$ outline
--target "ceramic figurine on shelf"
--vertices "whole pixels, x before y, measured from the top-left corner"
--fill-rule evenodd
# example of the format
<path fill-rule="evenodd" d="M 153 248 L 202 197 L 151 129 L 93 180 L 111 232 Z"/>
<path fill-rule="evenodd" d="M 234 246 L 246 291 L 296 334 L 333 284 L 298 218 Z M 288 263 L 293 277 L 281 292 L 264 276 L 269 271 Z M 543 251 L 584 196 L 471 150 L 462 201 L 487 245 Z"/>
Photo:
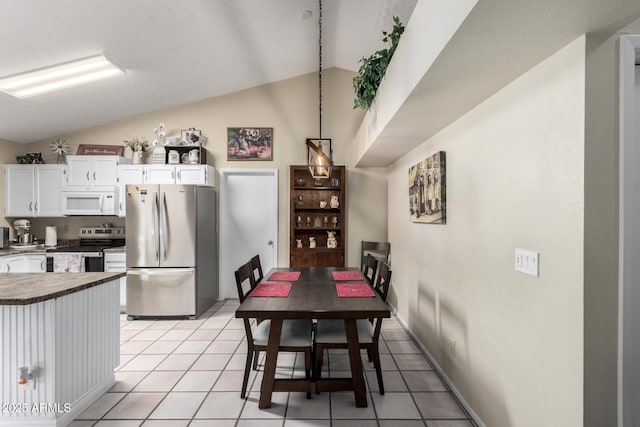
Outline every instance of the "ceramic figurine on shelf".
<path fill-rule="evenodd" d="M 327 241 L 327 248 L 337 248 L 337 241 L 336 236 L 335 238 L 336 232 L 334 231 L 327 231 L 328 236 Z"/>
<path fill-rule="evenodd" d="M 327 204 L 327 202 L 325 201 L 321 201 L 319 202 L 320 208 L 326 208 Z"/>
<path fill-rule="evenodd" d="M 316 248 L 316 244 L 315 237 L 309 237 L 309 248 Z"/>
<path fill-rule="evenodd" d="M 332 223 L 334 228 L 337 227 L 338 219 L 335 215 L 332 219 Z"/>
<path fill-rule="evenodd" d="M 301 248 L 303 247 L 302 243 L 302 239 L 295 239 L 296 241 L 296 246 L 297 248 Z"/>
<path fill-rule="evenodd" d="M 334 208 L 338 208 L 340 204 L 339 203 L 338 196 L 336 195 L 332 195 L 330 201 L 330 207 L 336 209 Z"/>

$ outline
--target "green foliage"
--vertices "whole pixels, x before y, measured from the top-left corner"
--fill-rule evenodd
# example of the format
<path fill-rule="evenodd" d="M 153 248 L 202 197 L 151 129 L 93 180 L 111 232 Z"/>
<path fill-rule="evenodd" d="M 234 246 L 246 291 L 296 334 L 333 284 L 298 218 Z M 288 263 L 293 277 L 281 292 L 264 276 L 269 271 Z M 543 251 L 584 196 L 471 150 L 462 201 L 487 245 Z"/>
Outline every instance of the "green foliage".
<path fill-rule="evenodd" d="M 383 31 L 383 36 L 382 41 L 386 43 L 390 43 L 390 47 L 377 51 L 367 58 L 363 58 L 359 61 L 361 65 L 357 74 L 353 79 L 353 86 L 355 91 L 354 108 L 369 109 L 377 92 L 378 88 L 405 28 L 402 24 L 397 16 L 393 16 L 394 23 L 392 32 Z"/>

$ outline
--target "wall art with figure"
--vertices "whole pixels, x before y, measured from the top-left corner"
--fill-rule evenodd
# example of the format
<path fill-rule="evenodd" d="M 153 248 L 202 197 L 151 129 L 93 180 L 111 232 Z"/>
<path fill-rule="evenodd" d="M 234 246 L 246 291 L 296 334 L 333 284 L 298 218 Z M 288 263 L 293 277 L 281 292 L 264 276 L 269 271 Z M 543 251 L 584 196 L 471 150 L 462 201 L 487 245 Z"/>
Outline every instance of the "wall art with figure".
<path fill-rule="evenodd" d="M 413 166 L 409 168 L 409 201 L 410 221 L 419 223 L 446 224 L 446 184 L 445 151 L 440 151 L 430 156 Z"/>

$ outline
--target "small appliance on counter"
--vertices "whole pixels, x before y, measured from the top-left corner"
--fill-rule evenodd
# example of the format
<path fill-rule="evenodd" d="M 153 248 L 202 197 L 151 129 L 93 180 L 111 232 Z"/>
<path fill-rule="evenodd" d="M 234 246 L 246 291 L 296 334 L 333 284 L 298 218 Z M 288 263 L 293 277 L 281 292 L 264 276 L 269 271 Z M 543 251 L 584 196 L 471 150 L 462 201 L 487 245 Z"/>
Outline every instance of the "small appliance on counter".
<path fill-rule="evenodd" d="M 5 249 L 9 248 L 10 244 L 9 237 L 9 227 L 0 227 L 0 249 Z"/>
<path fill-rule="evenodd" d="M 53 247 L 57 246 L 57 230 L 56 226 L 46 226 L 45 235 L 45 247 Z"/>
<path fill-rule="evenodd" d="M 18 219 L 13 222 L 13 225 L 16 232 L 16 246 L 28 246 L 32 245 L 33 241 L 33 237 L 30 233 L 31 223 L 28 219 Z"/>

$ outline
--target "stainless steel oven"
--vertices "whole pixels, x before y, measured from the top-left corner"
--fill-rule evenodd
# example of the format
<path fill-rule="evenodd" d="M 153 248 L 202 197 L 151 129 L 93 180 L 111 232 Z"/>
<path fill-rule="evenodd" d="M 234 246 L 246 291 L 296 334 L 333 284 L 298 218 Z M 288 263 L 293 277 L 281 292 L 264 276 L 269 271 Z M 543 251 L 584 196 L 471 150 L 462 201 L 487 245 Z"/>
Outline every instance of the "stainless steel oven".
<path fill-rule="evenodd" d="M 78 243 L 67 247 L 60 247 L 52 249 L 47 249 L 47 272 L 54 272 L 54 254 L 66 253 L 81 254 L 85 272 L 104 272 L 104 258 L 103 249 L 115 247 L 124 246 L 125 242 L 125 232 L 124 228 L 103 227 L 85 227 L 80 229 L 79 238 Z"/>

